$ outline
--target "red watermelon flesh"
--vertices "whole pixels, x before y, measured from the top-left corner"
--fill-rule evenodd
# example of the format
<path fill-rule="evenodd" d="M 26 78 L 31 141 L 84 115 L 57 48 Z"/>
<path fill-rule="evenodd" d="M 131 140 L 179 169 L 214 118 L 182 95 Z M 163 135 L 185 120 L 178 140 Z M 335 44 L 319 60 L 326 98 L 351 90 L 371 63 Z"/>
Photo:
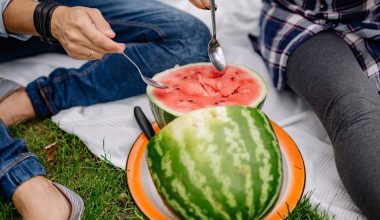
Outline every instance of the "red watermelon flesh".
<path fill-rule="evenodd" d="M 180 113 L 184 113 L 205 107 L 237 105 L 250 106 L 257 101 L 266 95 L 266 88 L 261 78 L 252 71 L 242 67 L 229 64 L 223 72 L 219 72 L 211 65 L 190 65 L 183 67 L 167 71 L 154 78 L 170 87 L 170 89 L 159 89 L 155 88 L 151 90 L 152 95 L 164 106 L 172 111 Z"/>

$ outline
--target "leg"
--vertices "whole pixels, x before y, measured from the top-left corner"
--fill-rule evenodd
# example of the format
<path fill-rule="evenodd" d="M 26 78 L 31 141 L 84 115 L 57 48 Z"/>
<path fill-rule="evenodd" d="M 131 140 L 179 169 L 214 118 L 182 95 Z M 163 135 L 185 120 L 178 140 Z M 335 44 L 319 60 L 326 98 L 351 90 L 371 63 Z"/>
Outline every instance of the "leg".
<path fill-rule="evenodd" d="M 69 203 L 63 195 L 44 177 L 45 171 L 43 167 L 38 161 L 36 157 L 29 152 L 23 141 L 19 140 L 13 140 L 5 126 L 0 119 L 0 187 L 1 193 L 8 201 L 12 200 L 14 204 L 24 219 L 68 219 L 70 212 L 70 207 Z"/>
<path fill-rule="evenodd" d="M 126 52 L 139 66 L 145 75 L 151 76 L 173 66 L 196 62 L 208 61 L 207 50 L 207 44 L 210 37 L 208 29 L 199 21 L 191 16 L 157 1 L 149 0 L 145 1 L 135 0 L 123 0 L 99 1 L 62 1 L 67 5 L 81 5 L 99 8 L 111 24 L 117 35 L 116 40 L 126 43 Z M 102 60 L 92 61 L 87 63 L 79 69 L 57 69 L 51 73 L 49 77 L 42 77 L 28 85 L 27 91 L 37 115 L 41 118 L 53 115 L 61 110 L 76 106 L 84 106 L 117 100 L 144 93 L 146 87 L 140 78 L 135 68 L 124 58 L 118 54 L 111 54 L 106 56 Z"/>
<path fill-rule="evenodd" d="M 328 32 L 319 34 L 298 48 L 291 56 L 288 63 L 287 78 L 290 87 L 312 106 L 328 133 L 333 145 L 337 168 L 343 183 L 352 199 L 365 215 L 371 219 L 380 219 L 380 213 L 380 137 L 380 99 L 375 86 L 366 76 L 360 67 L 350 49 L 343 40 L 332 33 Z"/>
<path fill-rule="evenodd" d="M 16 59 L 28 57 L 44 53 L 65 53 L 64 49 L 59 45 L 54 45 L 45 43 L 41 41 L 36 37 L 33 37 L 27 41 L 22 41 L 17 39 L 11 38 L 0 38 L 0 63 L 5 62 Z"/>
<path fill-rule="evenodd" d="M 33 37 L 27 41 L 22 41 L 17 39 L 11 38 L 0 38 L 0 63 L 10 61 L 16 59 L 23 58 L 45 53 L 65 53 L 64 49 L 58 44 L 54 45 L 45 43 L 41 41 L 36 37 Z M 31 118 L 35 117 L 35 112 L 31 103 L 31 101 L 25 89 L 21 89 L 12 95 L 2 102 L 0 102 L 0 117 L 6 125 L 11 125 L 22 121 Z"/>

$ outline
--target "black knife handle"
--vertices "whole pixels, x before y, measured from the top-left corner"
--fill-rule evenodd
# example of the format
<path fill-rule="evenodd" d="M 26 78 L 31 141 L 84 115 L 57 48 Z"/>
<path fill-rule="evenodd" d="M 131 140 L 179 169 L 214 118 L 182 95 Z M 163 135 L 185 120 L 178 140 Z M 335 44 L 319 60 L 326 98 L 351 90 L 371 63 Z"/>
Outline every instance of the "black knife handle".
<path fill-rule="evenodd" d="M 136 106 L 134 109 L 134 114 L 137 122 L 140 128 L 148 139 L 150 140 L 155 134 L 154 130 L 150 122 L 145 115 L 142 110 L 139 106 Z"/>

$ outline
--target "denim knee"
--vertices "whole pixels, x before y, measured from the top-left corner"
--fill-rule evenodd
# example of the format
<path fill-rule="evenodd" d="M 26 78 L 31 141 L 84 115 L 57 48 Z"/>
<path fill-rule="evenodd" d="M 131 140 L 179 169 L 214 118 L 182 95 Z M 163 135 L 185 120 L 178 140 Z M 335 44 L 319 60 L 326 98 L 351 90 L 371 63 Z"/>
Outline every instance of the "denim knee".
<path fill-rule="evenodd" d="M 208 54 L 208 44 L 211 38 L 211 35 L 209 30 L 207 26 L 202 22 L 193 16 L 190 22 L 188 22 L 188 23 L 184 30 L 191 36 L 192 34 L 192 46 L 197 50 L 196 52 L 202 60 L 199 61 L 209 61 Z"/>
<path fill-rule="evenodd" d="M 206 25 L 203 22 L 189 14 L 182 13 L 174 18 L 170 25 L 170 29 L 166 29 L 166 41 L 176 41 L 177 45 L 175 53 L 181 60 L 188 63 L 197 62 L 207 62 L 209 61 L 207 49 L 208 49 L 208 44 L 211 38 L 210 32 Z"/>

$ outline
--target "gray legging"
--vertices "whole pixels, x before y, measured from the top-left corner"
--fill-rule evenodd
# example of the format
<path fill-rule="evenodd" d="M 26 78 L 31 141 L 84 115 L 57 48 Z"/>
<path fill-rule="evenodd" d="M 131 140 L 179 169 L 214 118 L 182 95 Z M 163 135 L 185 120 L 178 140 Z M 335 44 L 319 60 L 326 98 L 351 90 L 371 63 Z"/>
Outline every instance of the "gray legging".
<path fill-rule="evenodd" d="M 297 49 L 291 56 L 288 62 L 287 76 L 288 84 L 294 91 L 312 106 L 328 133 L 333 145 L 336 165 L 341 179 L 351 198 L 367 217 L 371 219 L 380 219 L 380 97 L 374 83 L 370 81 L 359 65 L 348 45 L 340 38 L 331 32 L 322 32 L 311 39 Z"/>

